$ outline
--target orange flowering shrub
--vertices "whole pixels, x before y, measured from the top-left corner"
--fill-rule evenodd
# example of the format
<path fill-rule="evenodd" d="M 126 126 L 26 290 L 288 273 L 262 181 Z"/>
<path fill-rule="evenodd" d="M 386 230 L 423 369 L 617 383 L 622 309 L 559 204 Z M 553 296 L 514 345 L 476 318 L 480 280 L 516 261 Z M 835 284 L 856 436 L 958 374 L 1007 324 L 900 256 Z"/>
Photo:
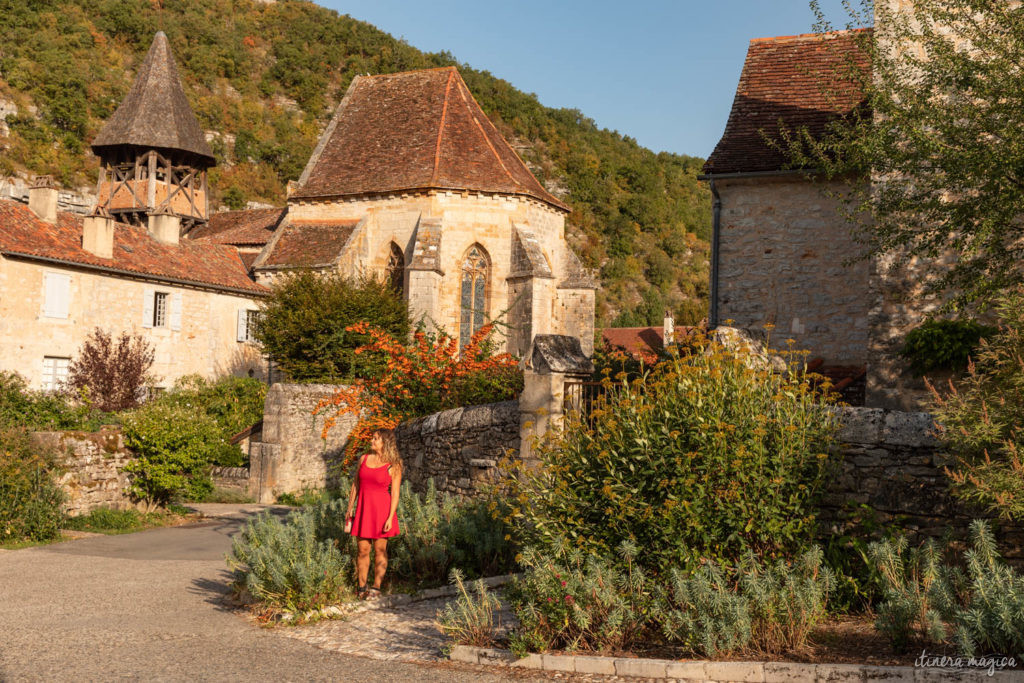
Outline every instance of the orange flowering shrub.
<path fill-rule="evenodd" d="M 515 358 L 506 353 L 494 354 L 493 324 L 484 325 L 460 351 L 457 339 L 444 332 L 430 333 L 418 329 L 411 342 L 401 341 L 386 331 L 363 322 L 347 327 L 346 331 L 370 336 L 371 341 L 355 350 L 355 354 L 370 355 L 368 367 L 376 368 L 370 377 L 357 379 L 354 384 L 339 389 L 331 396 L 320 401 L 313 414 L 333 411 L 323 427 L 324 438 L 339 417 L 348 414 L 359 415 L 359 420 L 350 434 L 343 465 L 350 465 L 359 453 L 365 452 L 374 431 L 381 428 L 393 428 L 403 421 L 455 407 L 513 399 L 522 388 L 522 375 Z"/>

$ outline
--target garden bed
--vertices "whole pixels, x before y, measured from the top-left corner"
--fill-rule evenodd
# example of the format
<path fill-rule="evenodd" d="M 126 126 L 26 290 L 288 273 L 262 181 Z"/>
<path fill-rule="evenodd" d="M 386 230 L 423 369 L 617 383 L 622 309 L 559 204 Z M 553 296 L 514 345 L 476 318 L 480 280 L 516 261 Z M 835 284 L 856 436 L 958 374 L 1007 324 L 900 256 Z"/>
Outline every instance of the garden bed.
<path fill-rule="evenodd" d="M 773 656 L 758 652 L 730 654 L 729 661 L 771 661 L 815 664 L 820 663 L 851 664 L 881 666 L 909 665 L 920 652 L 920 648 L 901 655 L 893 653 L 886 639 L 875 631 L 872 619 L 866 616 L 856 617 L 841 617 L 823 623 L 811 635 L 804 649 Z M 629 652 L 587 653 L 551 652 L 558 655 L 588 654 L 621 658 L 651 658 L 673 660 L 687 659 L 687 652 L 679 648 L 661 646 Z"/>

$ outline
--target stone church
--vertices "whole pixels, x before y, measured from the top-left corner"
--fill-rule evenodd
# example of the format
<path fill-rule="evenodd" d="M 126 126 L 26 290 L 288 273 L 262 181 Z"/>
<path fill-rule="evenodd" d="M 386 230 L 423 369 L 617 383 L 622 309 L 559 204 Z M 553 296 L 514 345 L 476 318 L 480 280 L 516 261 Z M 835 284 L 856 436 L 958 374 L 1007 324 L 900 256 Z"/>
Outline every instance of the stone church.
<path fill-rule="evenodd" d="M 290 188 L 286 212 L 235 212 L 219 231 L 214 224 L 196 233 L 200 241 L 227 243 L 247 249 L 257 237 L 266 243 L 251 263 L 255 281 L 266 284 L 295 267 L 334 270 L 351 277 L 366 273 L 383 275 L 405 294 L 413 319 L 435 325 L 466 342 L 486 321 L 497 319 L 509 352 L 523 356 L 535 334 L 565 334 L 579 338 L 587 354 L 593 346 L 595 283 L 565 241 L 566 204 L 547 192 L 483 112 L 454 67 L 354 78 L 297 183 Z"/>
<path fill-rule="evenodd" d="M 125 330 L 143 335 L 156 349 L 155 373 L 164 387 L 182 375 L 263 374 L 267 366 L 249 340 L 249 325 L 277 277 L 296 269 L 335 271 L 347 276 L 374 274 L 388 278 L 406 297 L 414 320 L 438 326 L 465 343 L 486 321 L 497 320 L 507 351 L 523 356 L 537 333 L 577 336 L 588 354 L 593 348 L 595 282 L 565 242 L 565 219 L 570 209 L 542 186 L 480 108 L 454 67 L 354 79 L 297 183 L 290 185 L 287 207 L 211 213 L 207 172 L 216 161 L 181 85 L 167 38 L 158 32 L 127 96 L 91 144 L 100 161 L 96 208 L 86 217 L 57 210 L 57 188 L 46 178 L 36 179 L 27 204 L 0 199 L 0 371 L 18 371 L 36 388 L 55 389 L 66 379 L 68 364 L 88 333 L 98 326 L 115 335 Z"/>

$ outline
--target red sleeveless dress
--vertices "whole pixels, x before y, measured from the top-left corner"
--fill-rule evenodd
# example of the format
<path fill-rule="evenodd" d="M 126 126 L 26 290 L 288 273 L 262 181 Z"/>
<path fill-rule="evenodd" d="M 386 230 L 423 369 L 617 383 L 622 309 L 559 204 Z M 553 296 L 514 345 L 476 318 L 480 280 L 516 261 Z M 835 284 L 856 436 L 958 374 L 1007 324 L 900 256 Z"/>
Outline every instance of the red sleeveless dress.
<path fill-rule="evenodd" d="M 389 464 L 372 468 L 366 465 L 367 456 L 362 457 L 358 471 L 358 495 L 351 533 L 354 537 L 370 539 L 387 538 L 399 535 L 399 526 L 396 512 L 390 531 L 384 533 L 384 526 L 391 506 L 391 478 Z"/>

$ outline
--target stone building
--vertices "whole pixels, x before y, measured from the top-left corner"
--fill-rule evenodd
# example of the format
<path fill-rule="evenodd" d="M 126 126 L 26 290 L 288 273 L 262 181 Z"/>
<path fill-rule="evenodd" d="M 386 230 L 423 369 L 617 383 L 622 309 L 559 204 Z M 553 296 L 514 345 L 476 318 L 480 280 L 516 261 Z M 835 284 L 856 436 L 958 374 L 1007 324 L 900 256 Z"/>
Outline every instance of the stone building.
<path fill-rule="evenodd" d="M 808 350 L 825 370 L 867 377 L 869 404 L 898 407 L 899 390 L 871 391 L 883 383 L 878 372 L 892 363 L 893 342 L 882 348 L 878 344 L 881 302 L 874 260 L 850 260 L 864 249 L 853 237 L 853 226 L 838 213 L 835 197 L 861 178 L 814 182 L 807 170 L 790 168 L 786 154 L 769 139 L 779 139 L 780 123 L 791 130 L 805 129 L 813 136 L 823 135 L 829 122 L 863 105 L 863 93 L 841 77 L 850 64 L 869 69 L 868 58 L 859 47 L 858 30 L 756 39 L 751 41 L 725 131 L 705 165 L 703 179 L 708 181 L 713 195 L 713 216 L 710 324 L 727 323 L 756 332 L 771 324 L 773 346 L 783 347 L 790 338 L 795 348 Z"/>
<path fill-rule="evenodd" d="M 28 205 L 15 200 L 0 200 L 0 370 L 22 373 L 33 387 L 53 390 L 66 378 L 68 364 L 88 334 L 97 326 L 116 336 L 123 331 L 139 333 L 155 347 L 153 372 L 164 387 L 182 375 L 261 374 L 266 366 L 248 341 L 248 325 L 266 288 L 251 279 L 237 247 L 181 239 L 182 231 L 203 226 L 208 222 L 206 171 L 214 160 L 181 87 L 165 35 L 157 35 L 130 92 L 93 143 L 102 164 L 95 208 L 88 216 L 58 210 L 58 190 L 48 178 L 38 178 L 29 191 Z"/>
<path fill-rule="evenodd" d="M 479 107 L 455 67 L 354 78 L 297 184 L 291 188 L 286 212 L 252 266 L 256 281 L 266 283 L 295 268 L 337 271 L 347 276 L 375 273 L 389 278 L 405 295 L 414 319 L 434 324 L 465 341 L 487 320 L 501 319 L 510 353 L 525 354 L 533 337 L 544 332 L 579 337 L 588 353 L 592 350 L 595 283 L 565 242 L 566 205 L 545 190 Z M 221 240 L 240 245 L 227 229 L 215 232 L 212 225 L 196 232 L 200 242 Z"/>

